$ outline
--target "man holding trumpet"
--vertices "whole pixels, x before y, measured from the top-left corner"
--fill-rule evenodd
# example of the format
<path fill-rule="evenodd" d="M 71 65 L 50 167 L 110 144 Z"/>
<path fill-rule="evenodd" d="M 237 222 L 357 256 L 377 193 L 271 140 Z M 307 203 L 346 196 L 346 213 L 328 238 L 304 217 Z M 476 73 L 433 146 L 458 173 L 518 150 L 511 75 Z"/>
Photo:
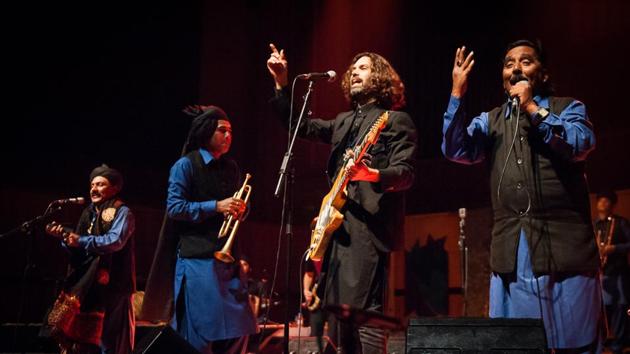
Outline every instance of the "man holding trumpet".
<path fill-rule="evenodd" d="M 596 196 L 596 208 L 597 216 L 594 222 L 594 228 L 597 242 L 599 246 L 601 266 L 602 297 L 605 307 L 608 332 L 608 337 L 605 344 L 613 354 L 622 352 L 629 346 L 628 339 L 628 311 L 630 296 L 630 269 L 627 258 L 630 251 L 630 222 L 625 218 L 614 213 L 614 209 L 617 202 L 617 194 L 611 190 L 601 191 Z"/>
<path fill-rule="evenodd" d="M 255 320 L 246 297 L 238 296 L 246 293 L 245 285 L 239 276 L 238 262 L 224 263 L 214 258 L 214 253 L 222 248 L 228 237 L 219 238 L 219 231 L 225 218 L 231 215 L 236 220 L 240 219 L 246 211 L 246 201 L 232 196 L 240 187 L 241 174 L 236 162 L 223 156 L 229 150 L 232 140 L 231 124 L 225 112 L 217 106 L 199 107 L 199 114 L 192 122 L 183 156 L 171 168 L 168 185 L 167 210 L 174 234 L 178 237 L 177 257 L 175 269 L 174 286 L 175 313 L 172 324 L 179 334 L 202 353 L 238 353 L 247 341 L 247 336 L 256 332 Z"/>

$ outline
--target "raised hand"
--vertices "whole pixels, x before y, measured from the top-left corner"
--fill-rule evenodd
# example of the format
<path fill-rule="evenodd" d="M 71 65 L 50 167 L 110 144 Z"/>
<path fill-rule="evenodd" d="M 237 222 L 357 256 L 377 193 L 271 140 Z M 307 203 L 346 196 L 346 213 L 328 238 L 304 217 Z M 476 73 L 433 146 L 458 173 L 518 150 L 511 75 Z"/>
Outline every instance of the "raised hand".
<path fill-rule="evenodd" d="M 464 95 L 467 89 L 468 79 L 470 73 L 474 64 L 473 54 L 472 50 L 467 56 L 465 52 L 467 47 L 463 46 L 461 48 L 457 48 L 455 56 L 454 64 L 452 74 L 453 83 L 452 88 L 451 95 L 455 97 L 460 98 Z"/>
<path fill-rule="evenodd" d="M 271 52 L 270 56 L 267 61 L 267 67 L 275 82 L 276 89 L 281 89 L 288 84 L 288 63 L 286 59 L 285 54 L 283 49 L 279 51 L 278 50 L 273 43 L 269 44 Z"/>

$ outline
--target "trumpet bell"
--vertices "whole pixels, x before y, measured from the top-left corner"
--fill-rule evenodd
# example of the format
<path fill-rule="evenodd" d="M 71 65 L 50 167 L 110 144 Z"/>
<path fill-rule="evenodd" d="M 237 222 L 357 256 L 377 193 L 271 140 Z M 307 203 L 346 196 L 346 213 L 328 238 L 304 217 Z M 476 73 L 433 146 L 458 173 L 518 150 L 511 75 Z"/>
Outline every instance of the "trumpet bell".
<path fill-rule="evenodd" d="M 231 253 L 218 251 L 214 253 L 215 258 L 225 263 L 232 263 L 236 260 L 229 254 Z"/>
<path fill-rule="evenodd" d="M 234 237 L 238 229 L 240 222 L 239 218 L 229 215 L 224 221 L 218 233 L 218 239 L 230 234 L 225 244 L 221 250 L 214 253 L 215 258 L 225 263 L 233 263 L 234 259 L 231 255 L 230 251 L 234 241 Z M 248 172 L 241 188 L 234 194 L 234 198 L 242 199 L 247 204 L 252 188 L 247 183 L 251 176 Z"/>

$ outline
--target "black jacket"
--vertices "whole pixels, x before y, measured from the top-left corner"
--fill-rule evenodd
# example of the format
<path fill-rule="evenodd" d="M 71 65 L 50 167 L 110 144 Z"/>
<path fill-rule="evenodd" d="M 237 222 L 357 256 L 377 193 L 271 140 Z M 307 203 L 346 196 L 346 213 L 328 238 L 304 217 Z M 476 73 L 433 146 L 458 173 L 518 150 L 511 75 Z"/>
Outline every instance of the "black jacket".
<path fill-rule="evenodd" d="M 347 213 L 353 214 L 359 222 L 353 223 L 344 218 L 343 231 L 351 235 L 363 235 L 370 238 L 379 250 L 385 252 L 400 248 L 402 243 L 405 208 L 405 200 L 404 191 L 412 186 L 414 179 L 414 164 L 416 149 L 416 128 L 410 116 L 405 112 L 390 111 L 389 119 L 378 140 L 368 151 L 371 156 L 371 167 L 380 170 L 380 183 L 362 182 L 349 182 L 348 189 Z M 346 149 L 354 143 L 348 139 L 352 135 L 351 128 L 354 122 L 360 122 L 356 136 L 362 136 L 386 110 L 372 104 L 356 110 L 339 113 L 334 120 L 312 119 L 303 120 L 299 133 L 301 137 L 331 144 L 331 152 L 328 164 L 328 176 L 333 179 Z M 276 91 L 276 95 L 272 98 L 271 103 L 278 115 L 288 124 L 289 101 L 284 91 Z M 358 120 L 354 120 L 356 114 Z"/>

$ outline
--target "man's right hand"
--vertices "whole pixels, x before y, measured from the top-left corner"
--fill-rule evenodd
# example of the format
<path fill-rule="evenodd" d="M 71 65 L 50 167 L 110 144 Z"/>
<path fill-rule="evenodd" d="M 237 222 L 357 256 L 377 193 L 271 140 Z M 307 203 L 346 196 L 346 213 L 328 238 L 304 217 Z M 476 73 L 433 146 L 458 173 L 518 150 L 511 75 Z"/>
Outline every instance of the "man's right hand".
<path fill-rule="evenodd" d="M 303 293 L 306 305 L 309 306 L 313 299 L 313 292 L 308 289 L 304 289 Z"/>
<path fill-rule="evenodd" d="M 456 51 L 453 69 L 452 74 L 453 83 L 452 88 L 451 95 L 457 98 L 461 98 L 465 93 L 467 89 L 468 78 L 474 64 L 473 54 L 472 50 L 466 57 L 465 54 L 466 49 L 463 45 L 462 47 L 457 49 Z"/>
<path fill-rule="evenodd" d="M 279 51 L 277 49 L 273 43 L 269 44 L 271 52 L 269 59 L 267 61 L 267 67 L 275 82 L 276 89 L 280 90 L 288 84 L 288 69 L 287 71 L 288 64 L 283 49 Z"/>
<path fill-rule="evenodd" d="M 79 247 L 79 240 L 80 236 L 69 229 L 58 223 L 54 221 L 46 225 L 45 230 L 47 233 L 57 238 L 62 239 L 64 243 L 70 247 Z"/>
<path fill-rule="evenodd" d="M 238 218 L 245 212 L 246 206 L 245 202 L 243 200 L 231 197 L 217 202 L 216 211 L 225 215 L 229 215 L 230 214 Z"/>
<path fill-rule="evenodd" d="M 54 221 L 46 225 L 45 230 L 47 233 L 57 238 L 62 239 L 65 231 L 63 226 L 56 222 Z"/>

